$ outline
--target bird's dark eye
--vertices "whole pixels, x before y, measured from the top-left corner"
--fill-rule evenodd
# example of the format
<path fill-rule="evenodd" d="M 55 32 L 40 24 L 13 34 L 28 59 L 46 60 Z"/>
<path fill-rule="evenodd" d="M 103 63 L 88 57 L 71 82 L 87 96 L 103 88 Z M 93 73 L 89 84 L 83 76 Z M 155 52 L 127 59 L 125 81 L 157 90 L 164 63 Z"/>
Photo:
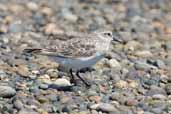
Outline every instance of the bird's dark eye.
<path fill-rule="evenodd" d="M 104 33 L 104 35 L 108 36 L 112 36 L 111 33 Z"/>

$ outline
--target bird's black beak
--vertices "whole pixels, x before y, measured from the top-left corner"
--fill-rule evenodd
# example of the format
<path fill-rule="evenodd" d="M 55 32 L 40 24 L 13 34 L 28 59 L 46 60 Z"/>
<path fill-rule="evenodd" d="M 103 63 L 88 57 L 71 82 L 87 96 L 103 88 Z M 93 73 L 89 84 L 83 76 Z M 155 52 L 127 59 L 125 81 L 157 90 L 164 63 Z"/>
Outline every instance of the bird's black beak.
<path fill-rule="evenodd" d="M 112 42 L 121 43 L 123 43 L 122 39 L 119 38 L 119 36 L 114 36 L 113 34 L 113 38 Z"/>
<path fill-rule="evenodd" d="M 118 34 L 113 33 L 113 41 L 111 42 L 119 43 L 123 43 L 123 41 Z"/>

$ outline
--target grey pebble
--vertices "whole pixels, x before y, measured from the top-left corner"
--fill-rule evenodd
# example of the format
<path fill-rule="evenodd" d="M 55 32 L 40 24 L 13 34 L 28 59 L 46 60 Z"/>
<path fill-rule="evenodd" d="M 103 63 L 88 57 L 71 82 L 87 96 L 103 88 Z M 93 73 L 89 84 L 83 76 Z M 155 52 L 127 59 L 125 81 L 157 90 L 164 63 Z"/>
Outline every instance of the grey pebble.
<path fill-rule="evenodd" d="M 166 91 L 167 95 L 171 95 L 171 83 L 168 83 L 167 85 L 166 83 L 165 90 Z"/>
<path fill-rule="evenodd" d="M 145 114 L 156 114 L 151 112 L 146 111 L 142 113 Z"/>
<path fill-rule="evenodd" d="M 166 67 L 164 62 L 163 61 L 158 59 L 158 60 L 155 61 L 155 65 L 159 68 L 165 68 Z"/>
<path fill-rule="evenodd" d="M 159 94 L 166 95 L 166 91 L 164 89 L 157 86 L 151 86 L 149 91 L 146 92 L 147 97 L 148 96 L 152 96 L 156 94 Z"/>
<path fill-rule="evenodd" d="M 40 84 L 39 87 L 41 89 L 48 89 L 48 85 L 46 84 Z"/>
<path fill-rule="evenodd" d="M 13 104 L 16 109 L 21 110 L 23 107 L 23 103 L 19 100 L 15 100 Z"/>
<path fill-rule="evenodd" d="M 147 62 L 136 61 L 135 64 L 135 68 L 139 70 L 143 70 L 156 69 L 156 67 L 146 63 Z"/>
<path fill-rule="evenodd" d="M 9 86 L 0 86 L 0 97 L 12 97 L 16 94 L 16 90 L 13 88 Z"/>
<path fill-rule="evenodd" d="M 92 109 L 101 110 L 99 111 L 108 112 L 114 112 L 118 110 L 111 104 L 105 103 L 101 103 L 99 104 L 95 104 L 89 107 Z"/>
<path fill-rule="evenodd" d="M 0 79 L 6 78 L 8 75 L 2 70 L 0 70 Z"/>
<path fill-rule="evenodd" d="M 34 111 L 30 109 L 29 110 L 27 109 L 23 109 L 19 111 L 18 114 L 39 114 L 39 113 Z"/>

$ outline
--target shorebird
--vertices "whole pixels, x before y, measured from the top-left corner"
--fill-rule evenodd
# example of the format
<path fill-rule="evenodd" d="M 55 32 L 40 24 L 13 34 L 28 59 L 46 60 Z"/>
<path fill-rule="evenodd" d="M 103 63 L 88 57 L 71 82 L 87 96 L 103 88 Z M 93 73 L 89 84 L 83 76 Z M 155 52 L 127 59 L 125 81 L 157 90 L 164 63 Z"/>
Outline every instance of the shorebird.
<path fill-rule="evenodd" d="M 81 79 L 85 84 L 86 86 L 90 86 L 90 84 L 85 81 L 79 74 L 82 69 L 86 68 L 90 68 L 103 58 L 104 58 L 106 53 L 109 49 L 111 41 L 114 40 L 113 35 L 111 31 L 98 31 L 100 32 L 86 33 L 75 33 L 77 32 L 69 33 L 65 33 L 57 34 L 53 39 L 48 45 L 48 47 L 42 48 L 27 48 L 22 51 L 25 53 L 29 53 L 42 55 L 47 56 L 52 59 L 60 65 L 63 69 L 65 71 L 70 73 L 73 79 L 74 79 L 74 75 L 73 72 L 75 72 L 77 77 Z M 55 42 L 54 40 L 55 38 Z"/>

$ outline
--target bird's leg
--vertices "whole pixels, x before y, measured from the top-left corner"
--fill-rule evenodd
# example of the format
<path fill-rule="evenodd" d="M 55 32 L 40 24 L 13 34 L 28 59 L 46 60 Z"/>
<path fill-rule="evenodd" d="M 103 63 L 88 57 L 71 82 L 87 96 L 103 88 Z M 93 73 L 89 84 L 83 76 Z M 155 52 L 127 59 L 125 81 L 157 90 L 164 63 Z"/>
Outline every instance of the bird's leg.
<path fill-rule="evenodd" d="M 79 75 L 80 71 L 78 71 L 77 70 L 76 75 L 80 80 L 81 78 L 81 80 L 87 87 L 92 86 L 87 82 Z"/>
<path fill-rule="evenodd" d="M 74 83 L 76 82 L 75 79 L 73 72 L 73 70 L 71 68 L 69 71 L 71 75 L 71 82 Z"/>

